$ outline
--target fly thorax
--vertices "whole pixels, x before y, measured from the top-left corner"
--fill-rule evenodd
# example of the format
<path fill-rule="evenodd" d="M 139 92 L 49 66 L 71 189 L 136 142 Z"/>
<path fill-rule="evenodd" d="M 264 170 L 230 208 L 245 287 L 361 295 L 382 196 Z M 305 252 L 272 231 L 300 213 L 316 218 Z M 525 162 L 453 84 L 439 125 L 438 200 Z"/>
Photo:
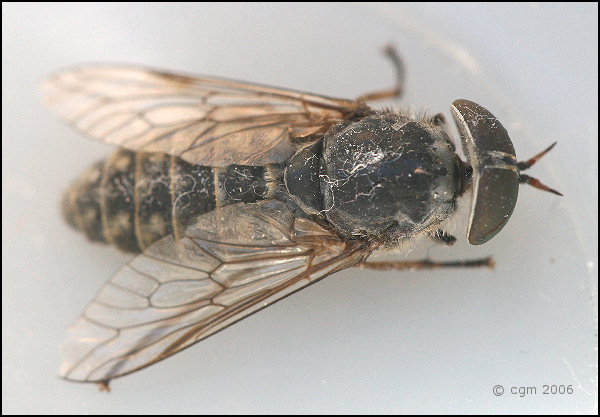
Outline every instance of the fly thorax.
<path fill-rule="evenodd" d="M 285 186 L 289 194 L 295 203 L 305 212 L 312 215 L 317 215 L 322 211 L 323 205 L 322 195 L 320 189 L 320 182 L 319 178 L 322 149 L 322 142 L 318 141 L 308 144 L 301 148 L 287 161 L 284 173 L 284 178 Z"/>
<path fill-rule="evenodd" d="M 329 130 L 325 136 L 319 177 L 323 201 L 323 214 L 332 225 L 342 233 L 349 236 L 375 238 L 388 242 L 412 236 L 446 219 L 454 209 L 456 195 L 459 188 L 459 178 L 453 143 L 442 129 L 426 121 L 416 121 L 400 115 L 385 114 L 376 116 L 370 116 L 354 122 L 345 122 Z"/>

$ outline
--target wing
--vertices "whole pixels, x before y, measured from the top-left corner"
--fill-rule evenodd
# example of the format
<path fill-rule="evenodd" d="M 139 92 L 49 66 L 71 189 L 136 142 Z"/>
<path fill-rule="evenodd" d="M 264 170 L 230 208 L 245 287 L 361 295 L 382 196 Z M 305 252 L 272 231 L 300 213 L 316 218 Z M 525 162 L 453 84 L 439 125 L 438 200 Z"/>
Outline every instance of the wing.
<path fill-rule="evenodd" d="M 64 360 L 59 373 L 62 377 L 73 380 L 91 382 L 106 382 L 157 362 L 201 340 L 280 299 L 334 272 L 351 266 L 367 257 L 372 249 L 367 243 L 355 241 L 344 242 L 338 236 L 309 220 L 294 217 L 284 203 L 272 200 L 251 204 L 239 203 L 199 216 L 195 224 L 187 228 L 181 240 L 175 241 L 172 235 L 157 241 L 120 270 L 101 290 L 70 330 L 68 339 L 63 348 Z"/>
<path fill-rule="evenodd" d="M 87 66 L 62 72 L 48 79 L 43 86 L 46 104 L 85 135 L 135 151 L 163 152 L 180 157 L 191 163 L 210 166 L 243 165 L 259 165 L 284 162 L 292 152 L 291 137 L 302 137 L 325 130 L 359 108 L 366 109 L 365 105 L 349 100 L 331 98 L 294 91 L 216 78 L 192 77 L 145 69 L 114 66 Z"/>

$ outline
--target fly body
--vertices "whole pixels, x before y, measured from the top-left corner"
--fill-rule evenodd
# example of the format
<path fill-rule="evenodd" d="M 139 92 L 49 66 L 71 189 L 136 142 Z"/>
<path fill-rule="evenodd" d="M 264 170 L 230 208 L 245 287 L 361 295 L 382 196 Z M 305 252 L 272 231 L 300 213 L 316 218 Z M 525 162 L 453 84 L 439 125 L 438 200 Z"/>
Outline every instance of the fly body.
<path fill-rule="evenodd" d="M 452 103 L 451 113 L 458 128 L 466 160 L 460 158 L 442 115 L 420 116 L 402 112 L 373 110 L 366 102 L 399 96 L 404 88 L 402 63 L 393 48 L 385 49 L 397 69 L 396 86 L 348 100 L 210 77 L 193 77 L 140 68 L 107 66 L 85 66 L 60 72 L 49 79 L 44 87 L 48 105 L 85 135 L 120 147 L 113 155 L 89 168 L 64 194 L 62 206 L 66 221 L 92 240 L 109 243 L 137 255 L 106 284 L 69 331 L 60 373 L 66 379 L 107 385 L 110 380 L 151 365 L 207 337 L 278 300 L 337 271 L 353 266 L 376 269 L 428 268 L 444 266 L 491 266 L 491 259 L 455 262 L 367 262 L 368 256 L 379 247 L 394 247 L 417 236 L 427 236 L 438 243 L 451 244 L 457 239 L 443 231 L 444 222 L 456 212 L 457 198 L 467 191 L 473 194 L 466 238 L 472 244 L 486 243 L 504 227 L 515 207 L 520 183 L 560 194 L 523 173 L 554 146 L 526 161 L 517 162 L 515 150 L 506 130 L 487 108 L 463 98 Z"/>

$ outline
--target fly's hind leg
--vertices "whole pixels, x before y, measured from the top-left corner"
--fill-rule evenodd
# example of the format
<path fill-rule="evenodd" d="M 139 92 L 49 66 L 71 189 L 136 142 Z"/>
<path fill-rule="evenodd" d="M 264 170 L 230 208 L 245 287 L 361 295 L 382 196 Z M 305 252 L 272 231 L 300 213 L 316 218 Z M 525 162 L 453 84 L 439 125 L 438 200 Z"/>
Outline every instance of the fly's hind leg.
<path fill-rule="evenodd" d="M 355 101 L 362 102 L 399 98 L 402 96 L 404 90 L 405 80 L 405 72 L 402 60 L 396 50 L 392 45 L 386 45 L 383 49 L 384 54 L 391 60 L 396 72 L 396 85 L 391 88 L 372 92 L 364 94 L 358 97 Z"/>
<path fill-rule="evenodd" d="M 427 269 L 427 270 L 443 268 L 459 268 L 482 267 L 493 269 L 495 264 L 491 257 L 475 259 L 470 260 L 443 262 L 436 262 L 429 259 L 414 261 L 391 261 L 363 262 L 356 264 L 355 267 L 364 269 L 379 270 L 404 270 L 408 269 L 412 270 L 419 269 Z"/>
<path fill-rule="evenodd" d="M 111 389 L 109 385 L 110 380 L 105 380 L 107 381 L 102 381 L 98 382 L 100 392 L 105 392 L 110 393 L 111 391 Z"/>

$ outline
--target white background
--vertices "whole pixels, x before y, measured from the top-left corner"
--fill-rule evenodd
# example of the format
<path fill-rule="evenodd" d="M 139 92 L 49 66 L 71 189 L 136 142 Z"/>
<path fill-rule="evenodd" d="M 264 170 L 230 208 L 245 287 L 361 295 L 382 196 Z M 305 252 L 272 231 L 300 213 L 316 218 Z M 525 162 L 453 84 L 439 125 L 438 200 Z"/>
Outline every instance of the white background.
<path fill-rule="evenodd" d="M 368 5 L 356 4 L 167 4 L 2 4 L 2 413 L 272 413 L 276 412 L 429 413 L 591 413 L 597 410 L 598 144 L 598 4 L 477 5 L 473 4 Z M 91 243 L 63 223 L 57 207 L 61 192 L 87 165 L 111 152 L 110 147 L 82 139 L 42 107 L 38 86 L 47 74 L 64 66 L 88 61 L 137 63 L 193 73 L 203 73 L 350 98 L 391 84 L 393 72 L 378 50 L 387 42 L 395 42 L 409 68 L 405 103 L 447 114 L 452 100 L 465 97 L 488 107 L 509 130 L 519 158 L 527 158 L 557 140 L 558 146 L 530 172 L 566 195 L 561 198 L 524 186 L 510 223 L 493 241 L 479 248 L 465 245 L 464 224 L 453 231 L 461 242 L 450 249 L 435 247 L 429 253 L 438 259 L 461 259 L 492 254 L 498 264 L 495 270 L 382 273 L 345 270 L 144 371 L 113 381 L 111 394 L 99 393 L 94 385 L 68 383 L 58 378 L 59 345 L 67 328 L 102 284 L 129 258 L 113 249 Z M 543 385 L 573 385 L 573 395 L 542 395 Z M 511 387 L 537 387 L 537 395 L 511 395 Z M 504 385 L 505 395 L 496 398 L 491 391 L 496 384 Z"/>

